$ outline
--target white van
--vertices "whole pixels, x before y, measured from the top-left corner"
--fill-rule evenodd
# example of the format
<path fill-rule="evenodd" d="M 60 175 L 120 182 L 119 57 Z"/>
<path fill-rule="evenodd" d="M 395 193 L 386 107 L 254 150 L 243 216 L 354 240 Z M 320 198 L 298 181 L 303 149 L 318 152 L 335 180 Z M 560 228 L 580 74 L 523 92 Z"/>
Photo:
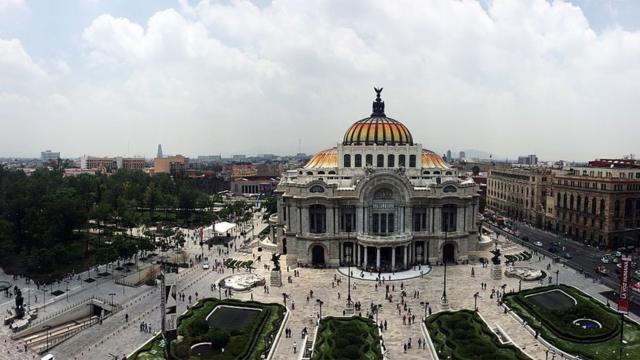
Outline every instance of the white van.
<path fill-rule="evenodd" d="M 55 360 L 55 358 L 52 354 L 48 354 L 44 356 L 40 359 L 43 360 Z"/>

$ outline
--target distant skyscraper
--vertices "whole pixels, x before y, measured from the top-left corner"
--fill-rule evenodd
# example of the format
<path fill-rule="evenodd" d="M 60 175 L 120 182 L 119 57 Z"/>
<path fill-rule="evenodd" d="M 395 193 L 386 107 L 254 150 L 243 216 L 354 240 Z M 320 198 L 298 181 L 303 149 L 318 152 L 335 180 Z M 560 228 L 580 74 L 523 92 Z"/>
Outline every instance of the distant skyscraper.
<path fill-rule="evenodd" d="M 446 155 L 447 161 L 451 161 L 452 159 L 452 154 L 451 150 L 448 150 L 447 153 L 447 157 Z"/>
<path fill-rule="evenodd" d="M 60 152 L 52 152 L 51 150 L 48 150 L 41 152 L 41 159 L 43 162 L 56 161 L 59 159 L 60 159 Z"/>
<path fill-rule="evenodd" d="M 163 158 L 163 155 L 162 148 L 161 144 L 158 144 L 158 146 L 156 158 Z"/>
<path fill-rule="evenodd" d="M 459 159 L 465 159 L 466 157 L 466 155 L 464 151 L 460 151 L 459 154 Z"/>

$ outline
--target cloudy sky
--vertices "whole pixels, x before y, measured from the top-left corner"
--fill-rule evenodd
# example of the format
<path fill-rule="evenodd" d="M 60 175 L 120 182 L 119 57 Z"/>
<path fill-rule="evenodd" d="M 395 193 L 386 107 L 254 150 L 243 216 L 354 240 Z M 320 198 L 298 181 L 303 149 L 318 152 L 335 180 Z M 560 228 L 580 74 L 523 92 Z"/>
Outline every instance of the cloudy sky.
<path fill-rule="evenodd" d="M 430 1 L 425 0 L 361 1 L 277 0 L 273 1 L 119 0 L 0 0 L 0 156 L 37 156 L 44 148 L 62 152 L 63 157 L 87 155 L 154 155 L 159 142 L 167 153 L 204 154 L 315 152 L 335 145 L 351 123 L 370 114 L 374 86 L 382 86 L 387 115 L 402 121 L 422 145 L 435 151 L 477 149 L 505 156 L 536 153 L 540 158 L 582 160 L 640 152 L 640 0 L 591 0 L 557 1 L 534 0 Z"/>

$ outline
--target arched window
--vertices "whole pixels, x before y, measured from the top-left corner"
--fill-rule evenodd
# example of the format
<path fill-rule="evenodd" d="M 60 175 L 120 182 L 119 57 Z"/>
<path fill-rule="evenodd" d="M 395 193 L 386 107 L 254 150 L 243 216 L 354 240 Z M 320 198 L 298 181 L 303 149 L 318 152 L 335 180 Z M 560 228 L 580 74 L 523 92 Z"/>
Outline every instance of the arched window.
<path fill-rule="evenodd" d="M 614 217 L 619 217 L 620 215 L 620 202 L 619 200 L 615 200 L 614 205 Z"/>
<path fill-rule="evenodd" d="M 395 166 L 395 156 L 393 154 L 389 154 L 391 155 L 388 155 L 387 163 L 387 167 L 391 168 Z"/>
<path fill-rule="evenodd" d="M 588 199 L 589 201 L 588 197 L 585 197 L 584 202 L 583 211 L 584 213 L 588 213 Z"/>
<path fill-rule="evenodd" d="M 373 164 L 373 156 L 371 154 L 367 154 L 366 157 L 366 166 L 372 166 Z"/>
<path fill-rule="evenodd" d="M 442 208 L 442 231 L 449 232 L 456 231 L 457 206 L 453 204 L 445 204 Z"/>
<path fill-rule="evenodd" d="M 345 154 L 343 158 L 344 167 L 347 168 L 351 167 L 351 156 L 349 154 Z"/>
<path fill-rule="evenodd" d="M 557 195 L 557 206 L 560 207 L 561 201 L 561 195 L 559 192 Z"/>
<path fill-rule="evenodd" d="M 599 214 L 602 216 L 604 216 L 605 206 L 605 201 L 606 200 L 602 199 L 600 201 L 600 210 Z"/>
<path fill-rule="evenodd" d="M 322 233 L 326 232 L 326 211 L 325 206 L 321 205 L 311 205 L 309 208 L 309 233 Z"/>
<path fill-rule="evenodd" d="M 383 166 L 384 168 L 384 155 L 382 154 L 378 154 L 377 156 L 376 167 L 382 168 Z"/>
<path fill-rule="evenodd" d="M 593 200 L 592 198 L 591 211 L 594 216 L 596 213 L 597 200 L 595 197 Z"/>
<path fill-rule="evenodd" d="M 577 196 L 576 203 L 576 210 L 578 210 L 579 211 L 581 207 L 581 197 L 579 196 Z"/>
<path fill-rule="evenodd" d="M 409 167 L 414 168 L 416 167 L 416 156 L 414 155 L 410 155 L 409 158 Z"/>
<path fill-rule="evenodd" d="M 567 194 L 565 194 L 567 193 L 563 194 L 563 208 L 565 208 L 566 210 L 567 206 Z"/>
<path fill-rule="evenodd" d="M 399 155 L 398 164 L 398 166 L 403 167 L 405 167 L 406 166 L 405 161 L 405 155 Z"/>
<path fill-rule="evenodd" d="M 355 164 L 354 164 L 356 168 L 362 167 L 362 155 L 360 154 L 356 154 L 354 160 Z"/>

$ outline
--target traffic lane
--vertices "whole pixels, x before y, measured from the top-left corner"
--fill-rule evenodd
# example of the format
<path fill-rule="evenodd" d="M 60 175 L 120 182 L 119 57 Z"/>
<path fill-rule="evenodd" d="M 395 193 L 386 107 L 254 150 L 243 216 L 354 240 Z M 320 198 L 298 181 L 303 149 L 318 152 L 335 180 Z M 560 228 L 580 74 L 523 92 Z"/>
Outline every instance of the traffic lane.
<path fill-rule="evenodd" d="M 598 253 L 591 254 L 590 250 L 594 248 L 586 248 L 575 243 L 563 241 L 566 251 L 572 254 L 573 258 L 571 260 L 563 259 L 564 262 L 574 268 L 583 270 L 589 277 L 600 277 L 594 270 L 596 266 L 600 265 L 600 257 Z M 528 236 L 529 241 L 525 242 L 490 223 L 486 223 L 491 229 L 504 236 L 516 238 L 518 242 L 532 249 L 536 249 L 549 256 L 559 256 L 559 254 L 549 254 L 548 249 L 553 242 L 559 240 L 558 236 L 544 232 L 533 231 L 529 228 L 523 227 L 519 229 L 521 236 Z M 605 285 L 612 286 L 613 281 L 609 279 L 604 279 Z M 532 244 L 537 241 L 543 242 L 543 246 L 538 247 Z M 613 270 L 609 273 L 612 274 Z"/>
<path fill-rule="evenodd" d="M 600 254 L 597 249 L 574 243 L 570 241 L 561 240 L 555 235 L 544 232 L 536 231 L 527 227 L 519 227 L 520 237 L 527 236 L 530 243 L 537 241 L 544 243 L 542 247 L 547 251 L 553 242 L 559 241 L 564 248 L 564 252 L 567 252 L 572 255 L 572 259 L 568 261 L 577 265 L 586 271 L 591 270 L 600 264 Z"/>
<path fill-rule="evenodd" d="M 619 275 L 615 273 L 615 268 L 616 264 L 604 264 L 609 271 L 607 275 L 597 274 L 594 269 L 598 266 L 602 264 L 600 259 L 604 253 L 594 248 L 581 246 L 578 244 L 566 241 L 565 245 L 568 251 L 574 255 L 574 259 L 564 261 L 576 268 L 581 268 L 588 276 L 598 278 L 605 285 L 613 289 L 617 288 L 619 284 Z M 521 236 L 529 236 L 529 242 L 519 241 L 524 245 L 534 249 L 541 250 L 545 253 L 548 253 L 548 249 L 551 244 L 559 239 L 557 236 L 545 232 L 533 231 L 529 228 L 520 228 Z M 505 236 L 512 235 L 507 233 L 495 225 L 488 223 L 489 227 L 501 234 Z M 544 245 L 539 247 L 532 244 L 536 241 L 541 241 Z M 590 250 L 594 250 L 592 255 Z"/>

